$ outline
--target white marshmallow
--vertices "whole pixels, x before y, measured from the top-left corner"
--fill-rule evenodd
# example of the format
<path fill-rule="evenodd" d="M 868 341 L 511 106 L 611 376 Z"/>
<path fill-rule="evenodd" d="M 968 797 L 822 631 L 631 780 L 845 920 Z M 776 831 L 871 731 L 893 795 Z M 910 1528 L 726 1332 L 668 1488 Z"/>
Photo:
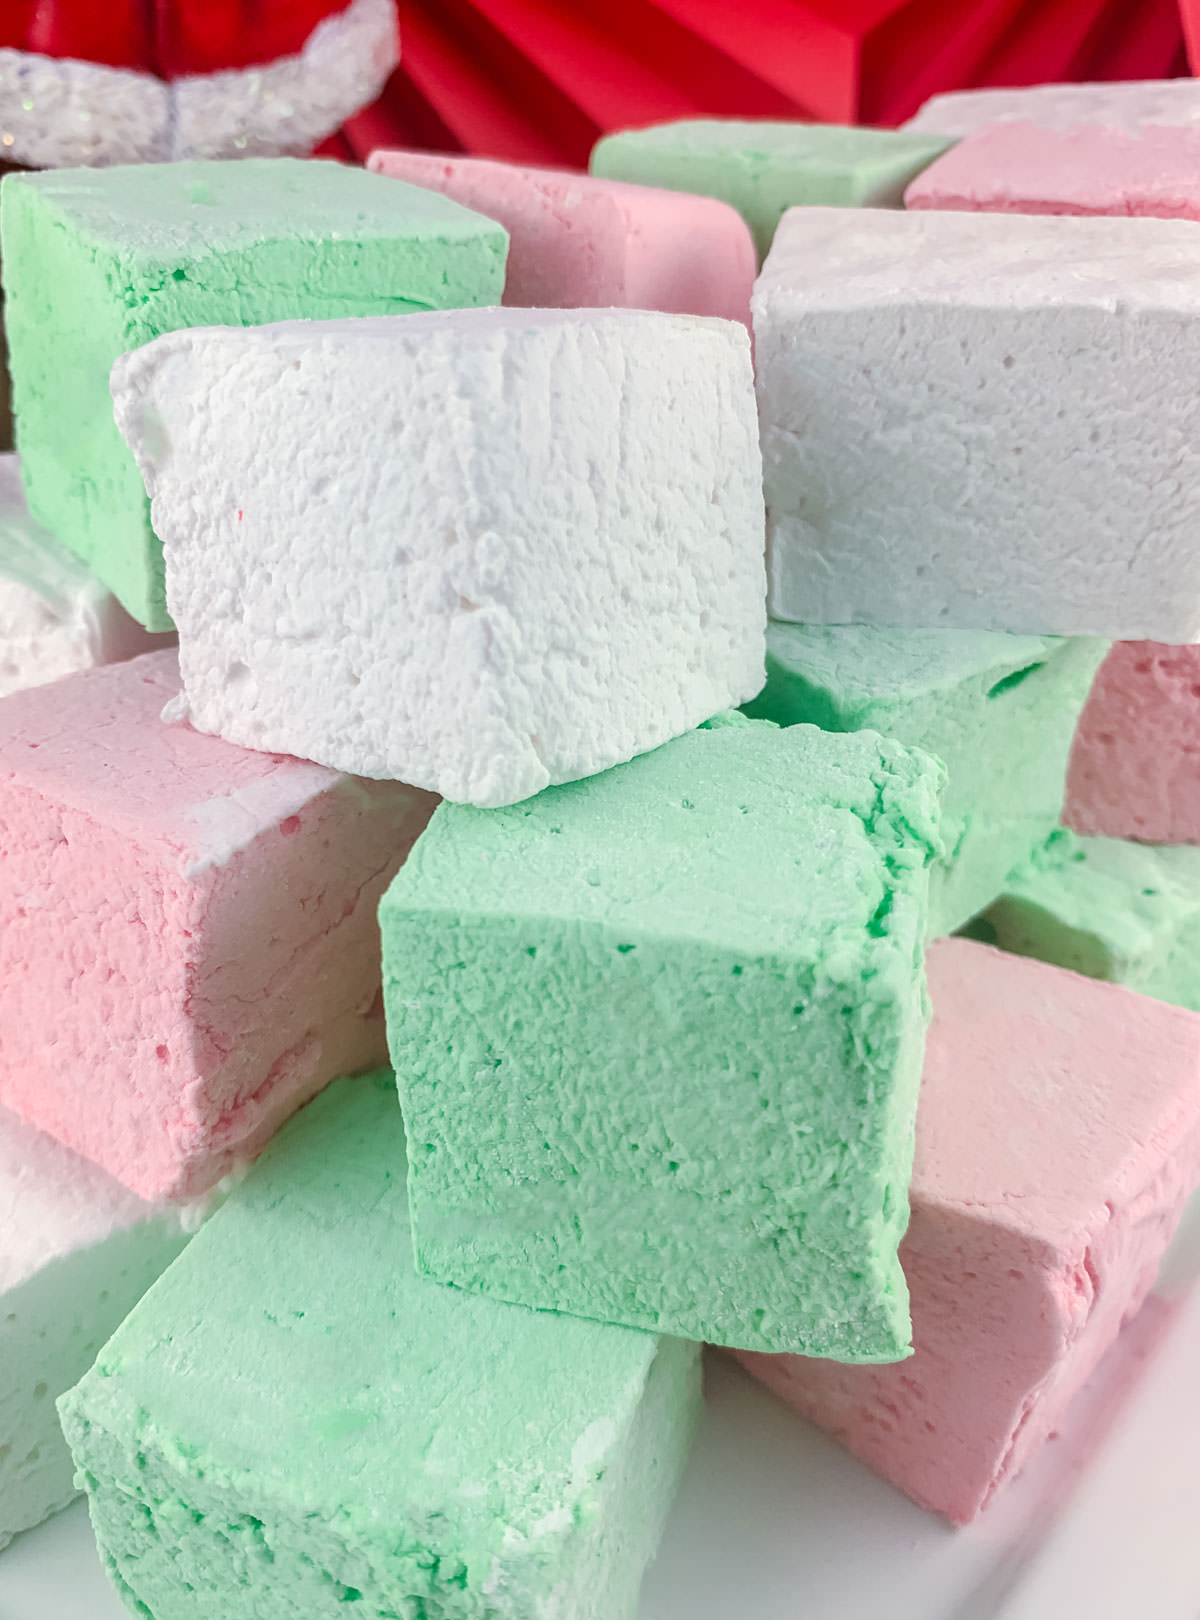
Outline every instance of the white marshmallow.
<path fill-rule="evenodd" d="M 29 515 L 20 479 L 18 456 L 0 454 L 0 697 L 96 665 L 120 661 L 169 642 L 173 637 L 148 633 L 132 619 L 83 563 Z"/>
<path fill-rule="evenodd" d="M 753 306 L 768 518 L 771 614 L 781 619 L 1189 642 L 1200 638 L 1200 393 L 1200 230 L 1194 222 L 807 208 L 787 213 L 756 289 Z"/>
<path fill-rule="evenodd" d="M 748 335 L 734 322 L 633 311 L 482 310 L 171 333 L 117 362 L 112 375 L 117 418 L 144 474 L 165 549 L 168 606 L 179 629 L 186 708 L 193 725 L 249 747 L 297 754 L 363 776 L 396 778 L 480 806 L 499 806 L 630 759 L 756 693 L 763 681 L 765 615 L 761 473 Z"/>
<path fill-rule="evenodd" d="M 76 1494 L 73 1464 L 58 1423 L 54 1402 L 90 1368 L 100 1348 L 148 1287 L 183 1248 L 192 1211 L 147 1206 L 103 1172 L 5 1110 L 0 1110 L 0 1545 L 69 1504 Z"/>
<path fill-rule="evenodd" d="M 905 130 L 964 136 L 998 123 L 1028 122 L 1047 130 L 1063 130 L 1084 126 L 1100 126 L 1132 133 L 1154 126 L 1174 127 L 1200 124 L 1200 86 L 1194 78 L 1094 83 L 1047 84 L 1028 87 L 951 91 L 934 96 L 903 126 Z"/>

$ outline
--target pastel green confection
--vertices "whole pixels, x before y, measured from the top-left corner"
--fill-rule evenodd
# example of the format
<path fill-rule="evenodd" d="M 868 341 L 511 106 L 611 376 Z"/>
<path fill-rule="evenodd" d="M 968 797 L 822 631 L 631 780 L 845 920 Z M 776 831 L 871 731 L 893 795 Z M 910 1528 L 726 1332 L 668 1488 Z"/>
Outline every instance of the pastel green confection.
<path fill-rule="evenodd" d="M 930 924 L 933 935 L 951 934 L 998 895 L 1009 871 L 1047 837 L 1060 820 L 1068 759 L 1076 723 L 1108 644 L 1101 641 L 949 630 L 891 630 L 865 626 L 803 626 L 772 621 L 767 630 L 767 685 L 745 711 L 786 726 L 805 721 L 833 731 L 875 730 L 936 755 L 949 770 L 941 820 L 945 849 L 932 874 Z"/>
<path fill-rule="evenodd" d="M 349 1614 L 386 1620 L 633 1620 L 641 1576 L 655 1549 L 699 1412 L 699 1348 L 650 1335 L 527 1311 L 422 1282 L 412 1271 L 404 1183 L 403 1125 L 390 1072 L 335 1084 L 286 1127 L 246 1180 L 125 1322 L 60 1408 L 107 1569 L 130 1610 L 146 1620 L 338 1620 Z"/>
<path fill-rule="evenodd" d="M 1042 960 L 1096 978 L 1112 981 L 1164 1001 L 1200 1012 L 1200 847 L 1146 845 L 1099 837 L 1082 837 L 1060 828 L 1025 862 L 1010 874 L 1001 896 L 963 931 L 1014 953 Z"/>
<path fill-rule="evenodd" d="M 716 197 L 732 205 L 742 214 L 753 233 L 761 262 L 769 251 L 778 222 L 789 207 L 801 205 L 900 207 L 907 184 L 955 142 L 950 137 L 838 125 L 727 119 L 680 120 L 602 137 L 593 150 L 590 169 L 598 176 Z"/>
<path fill-rule="evenodd" d="M 904 1231 L 926 1016 L 922 948 L 942 770 L 933 760 L 869 733 L 846 737 L 752 723 L 698 730 L 611 771 L 501 811 L 442 805 L 380 906 L 389 1038 L 410 1139 L 409 1182 L 418 1268 L 435 1279 L 523 1303 L 739 1347 L 869 1361 L 902 1359 L 910 1341 L 907 1293 L 895 1250 Z"/>
<path fill-rule="evenodd" d="M 141 476 L 114 423 L 108 376 L 116 357 L 174 329 L 210 325 L 251 325 L 293 318 L 323 319 L 500 302 L 508 241 L 503 229 L 438 194 L 338 164 L 275 158 L 229 162 L 191 162 L 9 175 L 0 190 L 8 342 L 22 471 L 33 515 L 87 562 L 135 617 L 153 630 L 168 629 L 161 546 L 152 533 Z"/>

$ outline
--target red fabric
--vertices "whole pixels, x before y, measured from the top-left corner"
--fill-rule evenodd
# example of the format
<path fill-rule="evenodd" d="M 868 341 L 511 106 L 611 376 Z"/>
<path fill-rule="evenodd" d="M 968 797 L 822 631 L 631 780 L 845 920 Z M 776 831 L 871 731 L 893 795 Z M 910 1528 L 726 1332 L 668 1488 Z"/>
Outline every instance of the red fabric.
<path fill-rule="evenodd" d="M 345 133 L 357 155 L 387 144 L 470 151 L 524 161 L 581 165 L 599 133 L 668 118 L 710 115 L 900 123 L 931 95 L 947 89 L 1068 79 L 1166 76 L 1181 70 L 1183 31 L 1175 0 L 733 0 L 400 0 L 403 60 L 377 105 L 350 122 Z M 1196 48 L 1200 51 L 1200 0 L 1181 0 Z"/>
<path fill-rule="evenodd" d="M 265 63 L 277 58 L 298 53 L 313 30 L 328 15 L 344 10 L 348 0 L 154 0 L 156 27 L 156 49 L 159 72 L 167 79 Z"/>
<path fill-rule="evenodd" d="M 0 0 L 0 45 L 55 57 L 74 57 L 116 67 L 150 70 L 153 63 L 153 32 L 150 0 Z"/>

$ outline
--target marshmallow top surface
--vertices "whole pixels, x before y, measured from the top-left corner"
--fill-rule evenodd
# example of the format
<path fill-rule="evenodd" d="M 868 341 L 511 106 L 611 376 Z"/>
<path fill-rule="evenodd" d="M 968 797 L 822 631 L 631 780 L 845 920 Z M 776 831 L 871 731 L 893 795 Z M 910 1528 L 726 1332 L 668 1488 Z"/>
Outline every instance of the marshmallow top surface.
<path fill-rule="evenodd" d="M 0 1230 L 4 1231 L 0 1252 L 0 1292 L 14 1288 L 54 1259 L 102 1242 L 108 1235 L 164 1213 L 144 1202 L 98 1167 L 4 1109 L 0 1109 Z"/>
<path fill-rule="evenodd" d="M 965 939 L 935 940 L 927 957 L 933 1016 L 926 1047 L 912 1188 L 912 1199 L 980 1212 L 1066 1249 L 1076 1243 L 1081 1230 L 1105 1228 L 1115 1206 L 1126 1210 L 1163 1169 L 1164 1142 L 1185 1139 L 1200 1128 L 1200 1014 Z M 1179 1177 L 1195 1173 L 1194 1155 L 1173 1167 Z"/>
<path fill-rule="evenodd" d="M 293 758 L 244 749 L 160 718 L 164 706 L 179 694 L 177 655 L 166 649 L 120 664 L 86 671 L 50 685 L 14 694 L 0 703 L 0 768 L 6 779 L 79 811 L 178 862 L 184 871 L 222 860 L 341 780 L 335 771 Z"/>
<path fill-rule="evenodd" d="M 396 239 L 399 230 L 412 237 L 475 240 L 486 227 L 480 217 L 439 193 L 391 181 L 352 166 L 288 158 L 253 158 L 227 161 L 186 160 L 178 163 L 122 165 L 101 169 L 51 170 L 5 177 L 4 188 L 33 188 L 44 205 L 59 213 L 81 236 L 125 261 L 162 261 L 173 267 L 197 252 L 220 256 L 279 240 L 323 238 L 330 243 Z M 229 295 L 237 296 L 231 268 Z"/>
<path fill-rule="evenodd" d="M 907 702 L 941 694 L 958 694 L 966 683 L 993 675 L 1003 678 L 1040 663 L 1065 645 L 1064 638 L 996 632 L 890 628 L 854 625 L 804 625 L 772 621 L 768 631 L 768 654 L 786 668 L 798 670 L 828 690 L 840 709 L 894 702 Z"/>
<path fill-rule="evenodd" d="M 752 229 L 760 256 L 767 254 L 781 214 L 795 205 L 898 206 L 907 183 L 948 145 L 945 137 L 845 126 L 759 120 L 705 119 L 678 121 L 609 135 L 598 142 L 589 161 L 594 173 L 615 179 L 676 188 L 721 198 L 737 208 Z"/>
<path fill-rule="evenodd" d="M 1062 827 L 1009 874 L 999 898 L 987 909 L 973 933 L 1006 949 L 1124 985 L 1165 1001 L 1200 1011 L 1200 975 L 1195 967 L 1200 946 L 1200 848 L 1187 845 L 1151 845 L 1118 838 L 1078 836 Z"/>
<path fill-rule="evenodd" d="M 166 550 L 172 611 L 184 632 L 180 663 L 193 723 L 251 747 L 278 748 L 363 775 L 404 781 L 477 804 L 504 804 L 621 762 L 747 698 L 762 683 L 764 593 L 762 477 L 749 342 L 743 325 L 716 319 L 631 310 L 530 310 L 508 308 L 173 333 L 121 360 L 112 372 L 117 419 L 142 467 Z"/>
<path fill-rule="evenodd" d="M 202 1496 L 223 1514 L 254 1513 L 277 1551 L 236 1570 L 224 1535 L 208 1544 L 197 1513 L 185 1536 L 218 1613 L 261 1617 L 315 1611 L 299 1601 L 316 1553 L 356 1579 L 371 1612 L 404 1611 L 418 1594 L 447 1617 L 601 1614 L 585 1589 L 588 1578 L 604 1589 L 612 1568 L 648 1558 L 694 1422 L 698 1391 L 698 1349 L 619 1327 L 529 1311 L 431 1285 L 411 1266 L 402 1120 L 390 1072 L 333 1084 L 280 1135 L 154 1290 L 124 1322 L 96 1366 L 61 1404 L 68 1439 L 95 1476 L 95 1489 L 126 1497 L 135 1447 L 191 1506 Z M 170 1589 L 178 1571 L 160 1566 L 158 1537 L 121 1571 L 146 1598 Z M 614 1540 L 602 1560 L 586 1529 L 598 1517 Z M 658 1385 L 657 1410 L 639 1413 L 651 1382 Z M 649 1422 L 650 1464 L 637 1439 L 641 1421 Z M 559 1582 L 569 1587 L 565 1609 L 552 1599 Z M 131 1542 L 113 1544 L 120 1562 Z"/>
<path fill-rule="evenodd" d="M 717 199 L 560 170 L 528 167 L 480 158 L 441 155 L 422 151 L 380 150 L 371 155 L 368 166 L 375 172 L 438 190 L 502 224 L 511 233 L 504 303 L 524 307 L 614 305 L 704 314 L 745 321 L 757 263 L 748 228 L 736 211 Z"/>
<path fill-rule="evenodd" d="M 1180 79 L 1078 84 L 1050 84 L 1011 89 L 968 90 L 949 92 L 931 98 L 904 127 L 905 131 L 965 135 L 1000 122 L 1028 122 L 1049 130 L 1089 125 L 1134 131 L 1153 125 L 1175 126 L 1200 124 L 1200 88 L 1194 79 Z"/>
<path fill-rule="evenodd" d="M 694 731 L 614 771 L 547 791 L 525 804 L 494 810 L 441 806 L 382 903 L 388 913 L 469 911 L 479 916 L 551 916 L 618 930 L 624 925 L 659 937 L 716 940 L 731 948 L 823 961 L 836 975 L 854 963 L 854 975 L 883 994 L 891 993 L 889 961 L 900 971 L 919 929 L 913 885 L 937 844 L 938 797 L 944 772 L 928 757 L 869 731 L 835 734 L 805 724 L 782 730 L 762 720 Z M 870 928 L 883 907 L 890 926 Z"/>
<path fill-rule="evenodd" d="M 1200 262 L 1193 222 L 1180 220 L 1034 216 L 926 211 L 916 212 L 808 208 L 791 210 L 782 221 L 754 297 L 756 314 L 778 306 L 812 312 L 901 307 L 908 301 L 937 302 L 949 307 L 1021 309 L 1053 306 L 1110 311 L 1169 309 L 1190 316 L 1200 314 Z"/>
<path fill-rule="evenodd" d="M 906 207 L 1036 214 L 1103 214 L 1195 219 L 1200 212 L 1200 127 L 1150 127 L 1134 132 L 1094 126 L 1048 131 L 1028 123 L 1000 123 L 966 137 L 918 177 L 905 192 Z"/>

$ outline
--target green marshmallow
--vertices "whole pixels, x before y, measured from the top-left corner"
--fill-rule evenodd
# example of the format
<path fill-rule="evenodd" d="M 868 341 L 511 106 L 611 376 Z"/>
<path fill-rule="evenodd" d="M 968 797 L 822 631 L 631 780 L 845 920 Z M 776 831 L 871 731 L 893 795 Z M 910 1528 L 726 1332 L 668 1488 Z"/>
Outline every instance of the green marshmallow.
<path fill-rule="evenodd" d="M 60 1408 L 107 1569 L 130 1610 L 148 1620 L 337 1620 L 357 1614 L 408 1620 L 633 1619 L 641 1576 L 656 1546 L 699 1413 L 699 1347 L 632 1331 L 531 1312 L 425 1283 L 412 1271 L 404 1179 L 404 1131 L 391 1074 L 337 1082 L 293 1121 L 118 1331 Z"/>
<path fill-rule="evenodd" d="M 1011 873 L 1001 896 L 963 932 L 1004 949 L 1125 986 L 1194 1011 L 1200 1011 L 1200 847 L 1152 846 L 1099 837 L 1083 838 L 1060 828 L 1024 863 Z"/>
<path fill-rule="evenodd" d="M 116 357 L 174 329 L 210 325 L 251 325 L 293 318 L 323 319 L 499 303 L 504 283 L 507 237 L 502 228 L 436 193 L 332 162 L 256 159 L 236 162 L 193 162 L 9 175 L 0 189 L 0 220 L 7 294 L 6 320 L 19 448 L 30 507 L 37 519 L 87 562 L 133 616 L 153 630 L 169 629 L 161 546 L 152 531 L 142 479 L 114 423 L 108 376 Z"/>
<path fill-rule="evenodd" d="M 598 142 L 591 155 L 591 171 L 601 177 L 716 197 L 740 211 L 753 233 L 761 262 L 769 251 L 778 223 L 786 209 L 799 205 L 900 207 L 907 184 L 955 142 L 949 137 L 845 126 L 751 120 L 700 119 L 666 123 L 609 135 Z"/>
<path fill-rule="evenodd" d="M 1100 641 L 948 630 L 890 630 L 864 626 L 802 626 L 772 621 L 767 632 L 767 684 L 746 712 L 788 726 L 805 721 L 835 732 L 874 730 L 939 757 L 949 770 L 941 820 L 945 852 L 933 872 L 929 922 L 934 935 L 952 933 L 999 894 L 1009 871 L 1038 845 L 1060 821 L 1067 764 L 1076 723 L 1108 644 Z"/>
<path fill-rule="evenodd" d="M 904 1230 L 926 1017 L 922 949 L 942 771 L 933 760 L 869 733 L 836 738 L 815 728 L 727 722 L 686 735 L 625 765 L 501 811 L 442 805 L 380 906 L 389 1039 L 410 1137 L 409 1182 L 418 1268 L 431 1277 L 500 1298 L 739 1347 L 875 1362 L 904 1358 L 909 1346 L 908 1296 L 896 1251 Z"/>

